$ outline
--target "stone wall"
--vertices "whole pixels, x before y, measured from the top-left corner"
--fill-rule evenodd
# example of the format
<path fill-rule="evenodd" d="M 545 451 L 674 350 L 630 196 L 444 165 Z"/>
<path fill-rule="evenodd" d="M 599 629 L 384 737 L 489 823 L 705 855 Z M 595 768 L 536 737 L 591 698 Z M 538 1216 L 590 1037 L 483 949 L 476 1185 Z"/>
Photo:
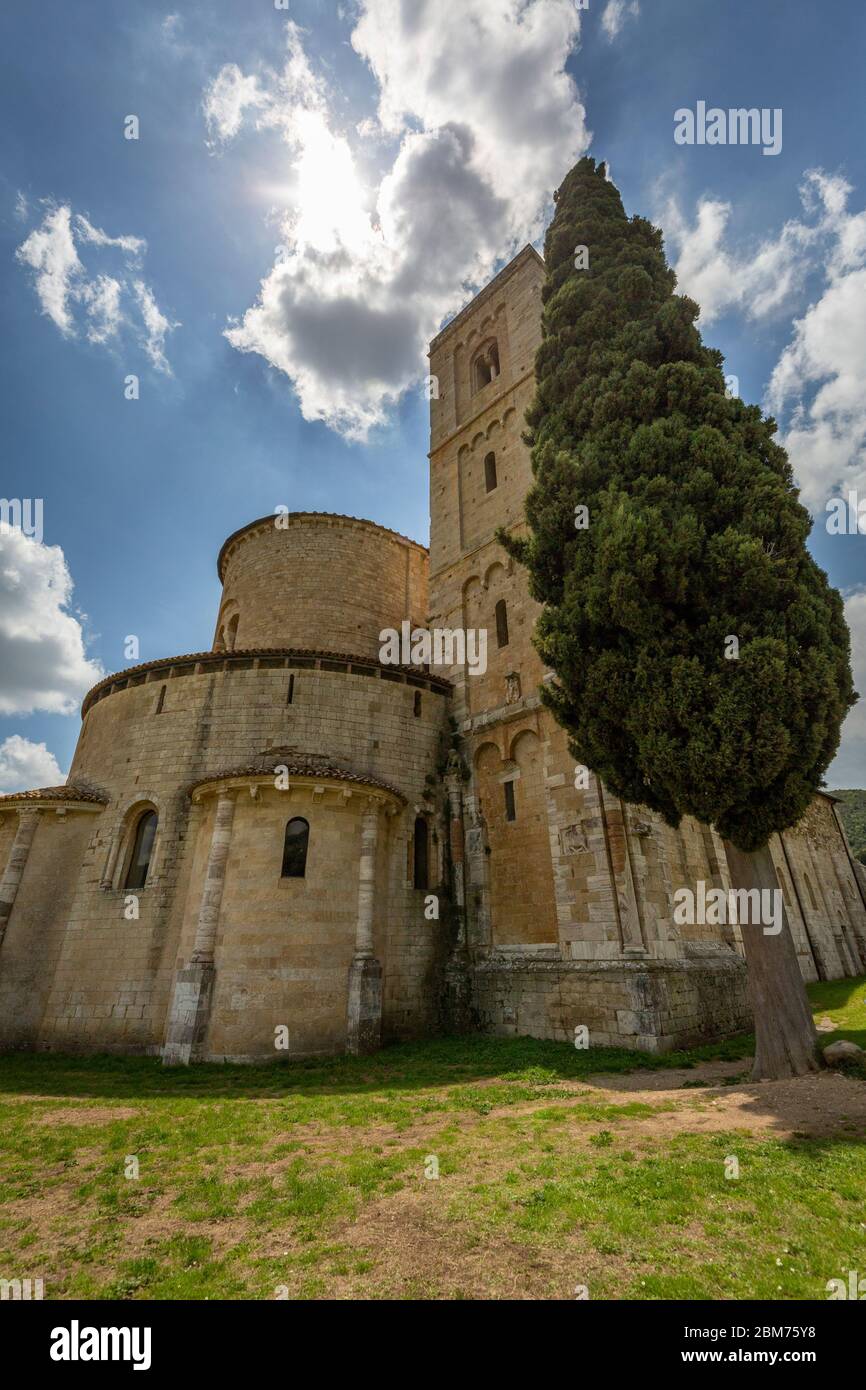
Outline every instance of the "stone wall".
<path fill-rule="evenodd" d="M 589 1029 L 589 1046 L 619 1046 L 653 1053 L 695 1045 L 750 1029 L 751 1019 L 746 999 L 744 963 L 735 952 L 719 952 L 685 961 L 645 961 L 565 962 L 560 960 L 492 955 L 472 967 L 473 1006 L 478 1027 L 497 1035 L 530 1036 L 573 1042 L 577 1026 Z"/>
<path fill-rule="evenodd" d="M 444 682 L 381 665 L 372 654 L 371 625 L 399 625 L 405 612 L 423 611 L 425 551 L 370 524 L 306 518 L 291 535 L 301 548 L 319 537 L 313 576 L 304 571 L 303 593 L 316 594 L 343 629 L 333 645 L 363 650 L 363 663 L 272 649 L 278 634 L 262 620 L 269 651 L 225 653 L 151 664 L 105 680 L 88 698 L 69 783 L 99 790 L 107 805 L 40 821 L 0 958 L 0 1001 L 6 1042 L 50 1047 L 155 1052 L 161 1048 L 178 970 L 187 964 L 204 889 L 212 810 L 206 800 L 194 806 L 190 790 L 207 778 L 250 770 L 249 785 L 240 781 L 217 937 L 212 1019 L 206 1043 L 207 1056 L 273 1057 L 274 1027 L 287 1024 L 292 1054 L 340 1051 L 345 1046 L 348 971 L 354 945 L 364 779 L 393 789 L 390 815 L 383 819 L 375 871 L 374 946 L 384 968 L 383 1035 L 414 1036 L 432 1028 L 439 1008 L 431 976 L 442 969 L 443 925 L 424 916 L 424 893 L 412 885 L 411 848 L 416 816 L 427 819 L 430 837 L 443 834 L 436 803 L 436 769 L 442 759 L 450 691 Z M 241 546 L 243 564 L 230 544 L 226 564 L 236 588 L 255 604 L 254 570 L 278 553 L 267 591 L 272 615 L 291 614 L 298 595 L 287 534 L 254 527 Z M 133 916 L 124 872 L 138 818 L 147 807 L 158 812 L 158 829 L 146 885 L 136 891 Z M 302 803 L 311 828 L 307 876 L 295 881 L 281 878 L 284 827 Z M 300 610 L 288 628 L 296 640 L 331 644 L 315 616 Z M 291 764 L 311 774 L 292 778 L 286 791 L 251 774 Z M 18 818 L 16 805 L 0 806 L 0 851 L 5 862 Z M 430 891 L 439 891 L 440 860 L 432 853 Z M 340 611 L 338 592 L 351 595 Z"/>
<path fill-rule="evenodd" d="M 264 519 L 240 530 L 223 545 L 218 570 L 224 585 L 214 642 L 216 648 L 303 647 L 375 658 L 380 651 L 379 633 L 387 627 L 398 627 L 404 618 L 422 625 L 427 613 L 427 552 L 422 546 L 370 522 L 326 514 L 293 513 Z"/>

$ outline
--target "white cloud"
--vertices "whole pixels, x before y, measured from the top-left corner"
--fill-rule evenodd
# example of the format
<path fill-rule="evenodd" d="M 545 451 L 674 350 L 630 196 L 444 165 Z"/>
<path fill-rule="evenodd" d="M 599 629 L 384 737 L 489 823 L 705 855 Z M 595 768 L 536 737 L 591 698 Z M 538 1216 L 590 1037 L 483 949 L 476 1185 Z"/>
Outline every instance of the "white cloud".
<path fill-rule="evenodd" d="M 144 329 L 143 338 L 144 348 L 152 363 L 159 370 L 170 374 L 171 370 L 164 352 L 165 335 L 181 325 L 169 321 L 159 309 L 150 288 L 141 280 L 134 280 L 132 286 L 133 292 L 140 309 Z"/>
<path fill-rule="evenodd" d="M 19 735 L 10 735 L 0 746 L 0 794 L 63 785 L 67 781 L 54 756 L 44 743 L 35 743 Z"/>
<path fill-rule="evenodd" d="M 281 72 L 244 73 L 233 63 L 222 68 L 204 94 L 203 107 L 212 143 L 223 146 L 244 128 L 277 130 L 292 150 L 293 208 L 280 225 L 283 250 L 261 284 L 258 299 L 225 333 L 237 350 L 257 353 L 293 381 L 305 419 L 322 421 L 353 439 L 384 421 L 389 405 L 426 371 L 425 343 L 502 259 L 539 234 L 552 190 L 588 144 L 583 107 L 564 65 L 579 36 L 579 14 L 570 0 L 466 0 L 443 21 L 441 6 L 421 3 L 409 9 L 397 0 L 363 0 L 351 44 L 378 82 L 377 122 L 354 122 L 350 134 L 381 151 L 383 138 L 396 146 L 390 167 L 377 182 L 366 176 L 368 147 L 356 148 L 340 128 L 326 84 L 310 65 L 297 25 L 287 24 L 287 60 Z"/>
<path fill-rule="evenodd" d="M 824 513 L 829 496 L 855 491 L 866 502 L 866 286 L 866 267 L 834 276 L 819 300 L 794 325 L 794 337 L 782 354 L 771 377 L 767 395 L 768 407 L 779 413 L 787 404 L 789 420 L 781 439 L 788 450 L 806 503 L 815 513 Z"/>
<path fill-rule="evenodd" d="M 84 214 L 74 214 L 68 205 L 56 206 L 48 201 L 40 227 L 34 228 L 16 251 L 17 261 L 34 272 L 34 288 L 43 311 L 66 337 L 74 337 L 80 329 L 91 343 L 106 345 L 117 340 L 122 327 L 131 324 L 156 369 L 171 372 L 164 350 L 165 335 L 180 325 L 170 322 L 157 307 L 152 290 L 133 272 L 139 271 L 147 243 L 141 238 L 129 235 L 112 236 L 92 224 Z M 85 247 L 90 263 L 96 254 L 119 252 L 123 264 L 119 274 L 110 274 L 97 268 L 88 269 L 78 252 Z"/>
<path fill-rule="evenodd" d="M 258 79 L 254 75 L 244 76 L 237 64 L 231 63 L 224 66 L 206 91 L 203 103 L 203 109 L 209 130 L 214 141 L 225 142 L 237 135 L 241 127 L 245 111 L 250 107 L 257 108 L 268 104 L 268 99 L 259 87 Z"/>
<path fill-rule="evenodd" d="M 86 656 L 81 620 L 70 608 L 73 584 L 61 547 L 49 547 L 13 527 L 0 522 L 0 715 L 27 714 L 38 710 L 64 714 L 73 713 L 87 689 L 104 675 L 99 664 Z"/>
<path fill-rule="evenodd" d="M 690 224 L 674 198 L 668 201 L 662 216 L 667 241 L 675 253 L 674 267 L 681 291 L 695 299 L 701 307 L 700 325 L 704 328 L 723 313 L 737 308 L 751 318 L 763 318 L 781 309 L 802 286 L 808 273 L 820 262 L 832 240 L 840 235 L 849 186 L 840 178 L 817 170 L 808 172 L 800 190 L 804 211 L 811 220 L 789 219 L 779 231 L 755 245 L 736 250 L 729 249 L 732 204 L 706 195 L 698 201 L 694 221 Z"/>
<path fill-rule="evenodd" d="M 639 5 L 638 0 L 631 0 L 631 4 L 625 0 L 609 0 L 602 15 L 602 27 L 609 40 L 615 39 L 620 32 L 628 17 L 632 16 L 636 17 L 639 13 Z"/>
<path fill-rule="evenodd" d="M 103 343 L 116 335 L 123 320 L 120 304 L 122 289 L 120 282 L 110 276 L 100 275 L 97 279 L 83 286 L 80 291 L 80 297 L 85 304 L 89 321 L 87 327 L 88 340 L 95 343 Z"/>
<path fill-rule="evenodd" d="M 71 213 L 68 207 L 49 208 L 41 226 L 33 231 L 16 251 L 17 259 L 35 271 L 35 290 L 43 310 L 64 334 L 73 332 L 73 322 L 68 305 L 74 279 L 82 274 L 83 268 L 75 248 L 71 225 Z"/>
<path fill-rule="evenodd" d="M 112 237 L 100 229 L 93 226 L 85 215 L 75 214 L 75 226 L 81 240 L 101 247 L 115 247 L 124 251 L 129 256 L 136 260 L 146 251 L 146 243 L 144 239 L 131 236 Z"/>
<path fill-rule="evenodd" d="M 812 169 L 806 173 L 800 191 L 804 216 L 790 220 L 754 247 L 732 245 L 730 204 L 708 196 L 699 200 L 693 222 L 684 217 L 675 200 L 669 201 L 663 216 L 667 239 L 676 252 L 675 268 L 681 290 L 700 303 L 702 328 L 726 311 L 737 310 L 753 320 L 777 315 L 803 294 L 808 277 L 820 277 L 820 293 L 792 323 L 792 335 L 775 365 L 766 392 L 765 407 L 780 420 L 780 441 L 788 451 L 804 504 L 818 517 L 823 517 L 829 497 L 855 489 L 866 500 L 866 211 L 851 213 L 848 208 L 852 187 L 841 175 Z"/>
<path fill-rule="evenodd" d="M 789 453 L 805 504 L 817 515 L 824 515 L 829 497 L 855 490 L 866 501 L 866 252 L 866 212 L 852 214 L 846 209 L 851 188 L 841 177 L 829 178 L 819 172 L 811 174 L 807 189 L 815 188 L 828 214 L 824 225 L 833 235 L 822 242 L 823 291 L 793 325 L 793 337 L 776 363 L 766 394 L 767 407 L 784 419 L 781 440 Z"/>
<path fill-rule="evenodd" d="M 840 749 L 827 774 L 828 787 L 857 788 L 866 786 L 866 586 L 851 591 L 845 598 L 845 615 L 851 632 L 852 662 L 855 689 L 860 693 L 861 699 L 848 714 L 843 727 Z"/>

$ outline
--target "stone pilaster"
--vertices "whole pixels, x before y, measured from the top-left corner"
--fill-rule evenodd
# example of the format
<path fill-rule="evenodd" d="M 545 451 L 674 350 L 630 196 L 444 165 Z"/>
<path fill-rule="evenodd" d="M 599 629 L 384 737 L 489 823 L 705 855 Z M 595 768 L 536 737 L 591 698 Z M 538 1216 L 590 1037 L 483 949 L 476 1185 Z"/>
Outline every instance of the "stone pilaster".
<path fill-rule="evenodd" d="M 18 827 L 10 851 L 0 887 L 0 946 L 2 943 L 29 855 L 32 843 L 39 820 L 40 811 L 28 808 L 20 811 Z"/>
<path fill-rule="evenodd" d="M 455 944 L 455 954 L 465 954 L 466 946 L 465 845 L 460 767 L 459 759 L 455 755 L 450 758 L 445 782 L 450 812 L 450 843 L 454 901 L 457 918 L 457 936 Z"/>
<path fill-rule="evenodd" d="M 627 814 L 624 804 L 620 799 L 609 796 L 596 776 L 599 804 L 603 818 L 609 868 L 621 940 L 621 948 L 624 954 L 646 955 L 646 949 L 633 871 Z"/>
<path fill-rule="evenodd" d="M 465 789 L 463 799 L 463 812 L 466 852 L 467 887 L 471 904 L 467 926 L 468 942 L 473 948 L 490 946 L 492 939 L 490 900 L 489 856 L 486 852 L 485 825 L 478 806 L 477 796 L 474 790 Z"/>
<path fill-rule="evenodd" d="M 218 799 L 197 923 L 192 956 L 189 964 L 178 971 L 174 988 L 162 1056 L 164 1065 L 187 1065 L 199 1057 L 209 1022 L 215 975 L 214 951 L 234 814 L 235 794 L 226 792 L 220 795 Z"/>
<path fill-rule="evenodd" d="M 378 841 L 379 805 L 372 798 L 367 804 L 362 816 L 358 888 L 358 910 L 356 924 L 355 953 L 350 967 L 347 1018 L 347 1050 L 355 1055 L 374 1052 L 380 1045 L 382 1004 L 382 966 L 373 953 L 373 930 L 375 899 L 376 850 Z"/>

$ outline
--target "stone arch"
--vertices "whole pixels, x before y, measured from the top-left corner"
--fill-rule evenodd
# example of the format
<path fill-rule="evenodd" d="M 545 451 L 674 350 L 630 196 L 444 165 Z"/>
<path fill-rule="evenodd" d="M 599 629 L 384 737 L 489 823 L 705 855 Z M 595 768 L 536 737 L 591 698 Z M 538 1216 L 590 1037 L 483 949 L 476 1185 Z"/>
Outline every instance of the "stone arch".
<path fill-rule="evenodd" d="M 129 798 L 119 809 L 111 839 L 100 886 L 104 889 L 123 890 L 127 882 L 137 831 L 144 816 L 151 812 L 156 816 L 155 835 L 150 849 L 147 876 L 144 887 L 154 883 L 159 865 L 160 851 L 164 827 L 162 806 L 158 797 L 146 791 L 142 791 Z"/>
<path fill-rule="evenodd" d="M 518 767 L 522 768 L 524 761 L 541 757 L 541 742 L 536 732 L 529 728 L 524 728 L 517 731 L 511 739 L 509 747 L 509 757 Z"/>
<path fill-rule="evenodd" d="M 487 567 L 483 577 L 482 586 L 485 590 L 489 590 L 492 584 L 499 585 L 505 578 L 507 573 L 504 563 L 499 560 L 495 560 Z"/>
<path fill-rule="evenodd" d="M 217 622 L 213 650 L 218 651 L 231 651 L 234 644 L 229 639 L 229 625 L 234 621 L 234 634 L 236 638 L 239 615 L 239 606 L 236 600 L 227 598 L 221 606 Z"/>
<path fill-rule="evenodd" d="M 474 625 L 470 620 L 471 615 L 479 616 L 482 598 L 482 587 L 479 575 L 471 575 L 463 584 L 461 594 L 461 600 L 462 620 L 464 628 Z"/>
<path fill-rule="evenodd" d="M 502 758 L 499 746 L 493 740 L 486 740 L 476 749 L 473 762 L 476 772 L 484 766 L 495 766 L 497 771 Z"/>
<path fill-rule="evenodd" d="M 501 370 L 498 340 L 495 336 L 490 336 L 482 342 L 472 355 L 470 362 L 470 390 L 472 394 L 479 392 L 496 380 L 500 375 Z"/>

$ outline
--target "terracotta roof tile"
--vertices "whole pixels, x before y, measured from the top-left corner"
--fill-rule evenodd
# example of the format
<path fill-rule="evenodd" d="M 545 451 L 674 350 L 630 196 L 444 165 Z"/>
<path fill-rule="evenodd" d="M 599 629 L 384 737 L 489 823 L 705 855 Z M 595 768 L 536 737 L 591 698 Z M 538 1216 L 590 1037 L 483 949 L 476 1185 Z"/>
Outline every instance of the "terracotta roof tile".
<path fill-rule="evenodd" d="M 97 804 L 108 804 L 108 798 L 103 794 L 70 785 L 33 789 L 0 795 L 0 802 L 45 800 L 50 801 L 86 802 Z"/>
<path fill-rule="evenodd" d="M 293 758 L 275 753 L 272 758 L 238 768 L 221 769 L 197 778 L 189 787 L 190 794 L 199 787 L 214 782 L 249 777 L 273 776 L 277 767 L 286 767 L 288 777 L 300 777 L 325 780 L 336 780 L 385 791 L 405 802 L 406 798 L 398 789 L 371 775 L 355 772 L 324 761 Z"/>

